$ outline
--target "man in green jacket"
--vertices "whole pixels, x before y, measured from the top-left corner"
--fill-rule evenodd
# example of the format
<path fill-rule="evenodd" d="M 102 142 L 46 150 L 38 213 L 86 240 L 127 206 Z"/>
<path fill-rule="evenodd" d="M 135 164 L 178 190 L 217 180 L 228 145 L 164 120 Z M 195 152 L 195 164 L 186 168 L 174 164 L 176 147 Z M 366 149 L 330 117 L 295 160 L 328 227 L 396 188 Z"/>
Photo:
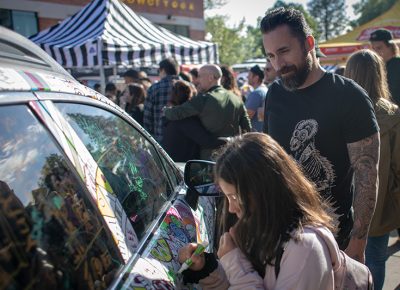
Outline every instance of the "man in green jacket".
<path fill-rule="evenodd" d="M 199 94 L 189 101 L 179 106 L 164 109 L 164 114 L 167 119 L 172 120 L 179 120 L 194 116 L 198 116 L 205 128 L 217 137 L 231 137 L 251 130 L 251 126 L 249 118 L 243 103 L 239 97 L 223 88 L 220 84 L 222 73 L 220 68 L 216 65 L 203 65 L 199 71 L 197 82 L 197 87 Z M 209 159 L 212 151 L 207 149 L 201 149 L 201 158 Z"/>

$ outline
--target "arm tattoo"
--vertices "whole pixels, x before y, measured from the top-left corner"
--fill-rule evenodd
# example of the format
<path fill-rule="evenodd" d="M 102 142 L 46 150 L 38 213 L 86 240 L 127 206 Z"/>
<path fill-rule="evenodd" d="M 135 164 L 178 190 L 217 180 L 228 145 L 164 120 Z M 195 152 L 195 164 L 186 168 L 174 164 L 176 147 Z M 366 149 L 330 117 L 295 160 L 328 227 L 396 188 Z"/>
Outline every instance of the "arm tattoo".
<path fill-rule="evenodd" d="M 352 232 L 352 237 L 363 239 L 367 238 L 370 224 L 374 211 L 376 203 L 378 183 L 378 174 L 379 152 L 380 143 L 379 132 L 364 139 L 347 145 L 350 161 L 354 171 L 355 193 L 353 206 L 354 208 L 354 224 Z"/>

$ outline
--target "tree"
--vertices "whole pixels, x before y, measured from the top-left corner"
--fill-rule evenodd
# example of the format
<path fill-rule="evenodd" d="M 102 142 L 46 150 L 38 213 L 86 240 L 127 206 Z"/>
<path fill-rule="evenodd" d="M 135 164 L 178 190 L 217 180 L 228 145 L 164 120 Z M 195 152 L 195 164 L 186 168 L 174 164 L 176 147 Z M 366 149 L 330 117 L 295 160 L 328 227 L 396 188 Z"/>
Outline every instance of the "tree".
<path fill-rule="evenodd" d="M 344 32 L 348 24 L 348 21 L 345 10 L 346 6 L 345 4 L 345 0 L 338 0 L 334 1 L 328 0 L 313 0 L 308 3 L 308 10 L 311 15 L 316 19 L 318 26 L 319 31 L 325 41 Z"/>
<path fill-rule="evenodd" d="M 260 23 L 262 19 L 262 17 L 257 18 L 257 23 L 256 27 L 249 25 L 246 28 L 246 35 L 243 41 L 244 41 L 245 51 L 247 56 L 249 56 L 245 58 L 261 58 L 265 57 L 265 52 L 264 52 L 262 36 L 260 28 Z"/>
<path fill-rule="evenodd" d="M 227 16 L 219 15 L 215 15 L 217 16 L 210 17 L 206 19 L 206 33 L 209 32 L 212 36 L 212 41 L 218 44 L 220 62 L 224 64 L 231 65 L 235 63 L 239 63 L 243 61 L 247 56 L 244 43 L 244 38 L 241 34 L 244 28 L 244 20 L 236 27 L 230 28 L 225 25 Z"/>
<path fill-rule="evenodd" d="M 224 6 L 226 3 L 227 5 L 227 0 L 204 0 L 204 8 L 205 10 L 217 8 Z"/>
<path fill-rule="evenodd" d="M 302 4 L 289 2 L 290 3 L 287 3 L 281 0 L 277 0 L 272 8 L 267 11 L 281 7 L 288 8 L 293 8 L 302 12 L 304 16 L 306 21 L 310 27 L 312 29 L 314 38 L 318 41 L 320 36 L 320 32 L 319 32 L 317 23 L 313 16 L 306 10 L 304 8 Z"/>
<path fill-rule="evenodd" d="M 382 14 L 391 8 L 397 0 L 362 0 L 352 6 L 354 10 L 355 15 L 360 15 L 357 20 L 351 22 L 351 25 L 354 27 L 362 25 L 375 18 Z"/>

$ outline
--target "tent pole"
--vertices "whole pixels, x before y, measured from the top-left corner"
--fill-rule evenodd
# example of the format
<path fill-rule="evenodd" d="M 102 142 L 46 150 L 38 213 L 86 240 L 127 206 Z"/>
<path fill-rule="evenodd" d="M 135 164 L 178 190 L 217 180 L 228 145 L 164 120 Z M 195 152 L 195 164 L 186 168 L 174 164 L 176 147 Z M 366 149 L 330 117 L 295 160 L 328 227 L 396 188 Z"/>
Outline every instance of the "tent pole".
<path fill-rule="evenodd" d="M 106 84 L 105 73 L 103 64 L 101 64 L 100 67 L 100 78 L 101 92 L 104 96 L 105 93 L 105 88 Z"/>
<path fill-rule="evenodd" d="M 102 41 L 100 38 L 98 41 L 98 58 L 99 62 L 100 80 L 101 92 L 104 96 L 105 92 L 105 89 L 106 83 L 104 67 L 103 63 L 102 52 Z"/>

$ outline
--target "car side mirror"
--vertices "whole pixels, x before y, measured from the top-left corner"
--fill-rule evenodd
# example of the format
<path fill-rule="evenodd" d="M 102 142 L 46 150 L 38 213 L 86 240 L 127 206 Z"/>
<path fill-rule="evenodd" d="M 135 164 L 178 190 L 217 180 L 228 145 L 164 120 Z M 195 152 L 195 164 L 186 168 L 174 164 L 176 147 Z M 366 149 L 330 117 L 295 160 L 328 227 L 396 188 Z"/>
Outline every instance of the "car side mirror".
<path fill-rule="evenodd" d="M 190 160 L 185 164 L 184 175 L 184 179 L 185 183 L 191 190 L 195 190 L 199 196 L 221 196 L 221 192 L 218 186 L 214 182 L 214 170 L 215 162 L 202 160 Z"/>

